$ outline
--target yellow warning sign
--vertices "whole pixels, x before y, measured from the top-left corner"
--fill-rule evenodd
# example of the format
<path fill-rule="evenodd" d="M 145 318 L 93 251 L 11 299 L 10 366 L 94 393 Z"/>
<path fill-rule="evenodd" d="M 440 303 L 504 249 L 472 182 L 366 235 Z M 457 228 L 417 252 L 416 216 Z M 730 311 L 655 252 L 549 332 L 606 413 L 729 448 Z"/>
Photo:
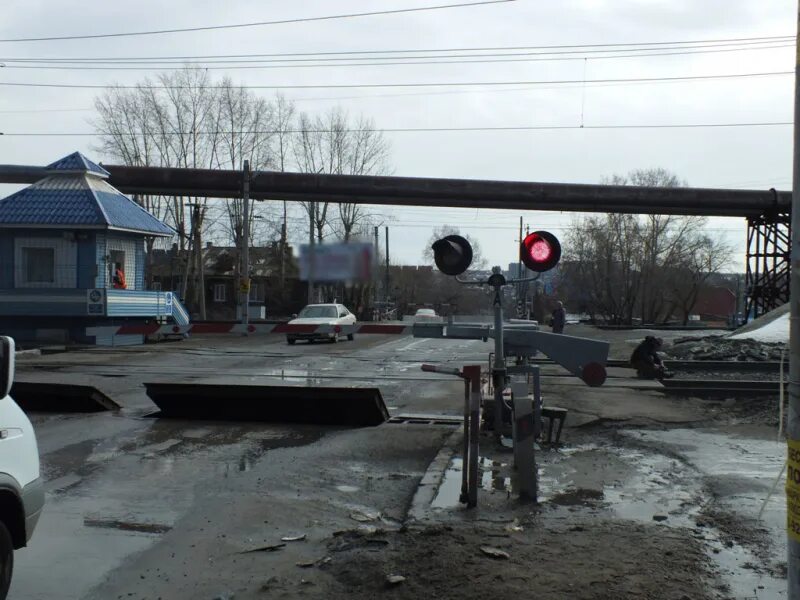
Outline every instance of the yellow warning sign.
<path fill-rule="evenodd" d="M 786 492 L 787 506 L 787 529 L 789 537 L 800 543 L 800 441 L 796 440 L 788 440 L 788 450 Z"/>
<path fill-rule="evenodd" d="M 240 285 L 240 292 L 243 293 L 248 293 L 250 292 L 251 284 L 249 277 L 248 279 L 242 279 Z"/>

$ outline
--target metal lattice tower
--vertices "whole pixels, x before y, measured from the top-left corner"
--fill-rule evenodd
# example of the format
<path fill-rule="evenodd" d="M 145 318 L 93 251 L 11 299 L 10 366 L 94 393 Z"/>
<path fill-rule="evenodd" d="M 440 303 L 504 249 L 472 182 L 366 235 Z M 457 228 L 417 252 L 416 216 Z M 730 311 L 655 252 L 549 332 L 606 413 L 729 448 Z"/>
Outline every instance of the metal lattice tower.
<path fill-rule="evenodd" d="M 787 211 L 770 211 L 759 216 L 747 218 L 748 225 L 747 238 L 745 319 L 750 320 L 756 318 L 776 308 L 789 301 L 790 289 L 791 214 Z"/>

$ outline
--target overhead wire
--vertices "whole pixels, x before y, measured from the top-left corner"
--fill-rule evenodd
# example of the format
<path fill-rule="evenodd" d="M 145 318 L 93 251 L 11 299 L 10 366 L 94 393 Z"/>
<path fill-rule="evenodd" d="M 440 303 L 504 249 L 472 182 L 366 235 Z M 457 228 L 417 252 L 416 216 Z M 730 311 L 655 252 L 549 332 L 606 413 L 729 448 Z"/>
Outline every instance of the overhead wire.
<path fill-rule="evenodd" d="M 689 45 L 683 44 L 653 48 L 645 46 L 636 48 L 588 49 L 545 51 L 535 47 L 510 47 L 490 49 L 479 48 L 460 50 L 409 50 L 410 55 L 397 56 L 397 51 L 375 51 L 365 55 L 355 56 L 350 53 L 300 53 L 219 55 L 171 57 L 113 57 L 101 58 L 79 57 L 10 57 L 0 56 L 0 63 L 14 63 L 40 65 L 46 64 L 63 65 L 128 65 L 135 64 L 148 65 L 225 64 L 248 63 L 329 63 L 349 61 L 363 61 L 392 60 L 404 65 L 403 61 L 430 59 L 494 58 L 517 57 L 556 57 L 542 60 L 557 60 L 566 55 L 581 55 L 574 58 L 567 56 L 571 60 L 581 60 L 587 56 L 598 58 L 608 57 L 613 58 L 626 57 L 672 55 L 672 50 L 690 53 L 702 53 L 718 51 L 741 51 L 793 46 L 794 41 L 784 38 L 753 42 L 714 43 L 699 45 Z M 465 54 L 452 52 L 469 52 Z"/>
<path fill-rule="evenodd" d="M 436 127 L 374 128 L 374 131 L 388 133 L 464 132 L 519 131 L 578 130 L 635 129 L 678 129 L 711 128 L 764 127 L 793 125 L 793 121 L 768 121 L 766 122 L 656 124 L 627 124 L 515 126 Z M 227 131 L 221 130 L 190 132 L 173 131 L 161 132 L 125 132 L 121 137 L 141 136 L 148 134 L 179 136 L 195 135 L 199 136 L 246 135 L 267 135 L 309 133 L 356 133 L 363 130 L 355 129 L 317 129 L 307 130 L 294 129 L 290 130 L 277 130 Z M 0 132 L 0 135 L 11 137 L 77 137 L 110 135 L 103 132 L 16 132 Z"/>
<path fill-rule="evenodd" d="M 130 63 L 115 63 L 115 66 L 97 66 L 91 63 L 85 63 L 65 65 L 63 62 L 54 64 L 32 64 L 31 60 L 23 64 L 3 64 L 2 68 L 22 70 L 60 70 L 83 71 L 171 71 L 176 69 L 213 70 L 246 70 L 316 68 L 437 65 L 470 64 L 494 64 L 503 63 L 606 60 L 718 53 L 724 53 L 791 48 L 795 45 L 787 43 L 767 46 L 690 51 L 594 56 L 566 56 L 544 57 L 515 54 L 505 58 L 491 58 L 461 59 L 457 57 L 449 57 L 433 60 L 408 60 L 384 62 L 362 62 L 356 63 L 336 62 L 292 64 L 239 64 L 243 62 L 264 62 L 262 61 L 218 61 L 226 64 L 193 62 L 187 63 L 165 63 L 171 66 L 163 66 L 163 63 L 146 63 L 139 66 L 126 66 Z M 473 55 L 477 56 L 492 56 L 490 55 Z"/>
<path fill-rule="evenodd" d="M 349 13 L 311 17 L 305 17 L 267 21 L 261 21 L 221 25 L 214 25 L 129 32 L 118 32 L 94 34 L 11 38 L 0 39 L 0 43 L 8 43 L 31 42 L 79 40 L 130 37 L 226 30 L 311 22 L 356 18 L 440 10 L 510 3 L 517 0 L 479 0 L 474 2 L 433 5 L 376 11 Z"/>
<path fill-rule="evenodd" d="M 695 75 L 656 77 L 615 78 L 546 80 L 489 81 L 431 82 L 375 83 L 309 84 L 238 85 L 216 85 L 218 89 L 344 89 L 389 88 L 452 87 L 476 87 L 522 85 L 539 85 L 582 84 L 665 82 L 716 80 L 794 75 L 794 71 L 772 71 L 730 74 Z M 18 82 L 0 81 L 0 86 L 19 87 L 73 89 L 106 89 L 110 87 L 117 89 L 136 89 L 151 90 L 164 89 L 175 90 L 186 89 L 188 86 L 174 85 L 156 85 L 150 84 L 128 85 L 50 83 Z"/>
<path fill-rule="evenodd" d="M 638 46 L 664 50 L 663 46 L 691 45 L 702 44 L 715 44 L 726 45 L 733 42 L 737 45 L 773 43 L 780 41 L 792 42 L 796 39 L 793 35 L 734 38 L 712 38 L 697 40 L 678 40 L 655 42 L 637 42 L 552 45 L 472 47 L 434 48 L 364 50 L 302 52 L 254 53 L 219 55 L 171 55 L 149 56 L 107 57 L 65 57 L 61 54 L 57 57 L 39 57 L 49 61 L 86 61 L 90 62 L 103 61 L 139 61 L 167 59 L 172 60 L 193 60 L 223 58 L 266 58 L 332 56 L 378 54 L 436 53 L 451 52 L 483 52 L 576 49 L 586 49 L 590 53 L 593 49 L 615 47 L 627 49 Z M 12 58 L 0 58 L 0 60 L 16 60 Z M 38 60 L 37 58 L 27 57 L 31 60 Z"/>

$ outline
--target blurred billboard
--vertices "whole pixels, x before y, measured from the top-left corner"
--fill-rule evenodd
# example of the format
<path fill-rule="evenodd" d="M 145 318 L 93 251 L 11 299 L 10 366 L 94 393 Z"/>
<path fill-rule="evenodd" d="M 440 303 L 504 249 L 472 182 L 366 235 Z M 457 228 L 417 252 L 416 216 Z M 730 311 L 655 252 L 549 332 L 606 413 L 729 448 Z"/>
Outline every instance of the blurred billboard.
<path fill-rule="evenodd" d="M 372 243 L 352 242 L 348 243 L 318 244 L 313 246 L 306 244 L 300 246 L 299 267 L 301 280 L 308 281 L 311 274 L 315 282 L 344 282 L 365 281 L 371 279 L 373 270 L 374 248 Z"/>

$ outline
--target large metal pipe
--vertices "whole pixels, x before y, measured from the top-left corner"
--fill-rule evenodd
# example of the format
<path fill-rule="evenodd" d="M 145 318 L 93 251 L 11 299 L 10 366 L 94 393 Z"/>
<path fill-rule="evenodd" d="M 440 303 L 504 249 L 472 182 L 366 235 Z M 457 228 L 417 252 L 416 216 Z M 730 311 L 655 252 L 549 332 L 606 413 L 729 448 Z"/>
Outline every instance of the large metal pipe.
<path fill-rule="evenodd" d="M 542 210 L 731 216 L 759 215 L 771 211 L 790 212 L 791 194 L 784 192 L 773 193 L 768 190 L 732 190 L 705 188 L 664 188 L 508 181 L 292 173 L 259 171 L 253 173 L 250 193 L 251 199 L 276 200 L 344 202 L 382 205 L 513 209 L 518 210 Z M 232 170 L 195 169 L 103 165 L 111 174 L 108 182 L 124 193 L 202 197 L 239 198 L 241 193 L 241 172 Z M 40 167 L 0 165 L 0 183 L 32 183 L 48 172 Z"/>

